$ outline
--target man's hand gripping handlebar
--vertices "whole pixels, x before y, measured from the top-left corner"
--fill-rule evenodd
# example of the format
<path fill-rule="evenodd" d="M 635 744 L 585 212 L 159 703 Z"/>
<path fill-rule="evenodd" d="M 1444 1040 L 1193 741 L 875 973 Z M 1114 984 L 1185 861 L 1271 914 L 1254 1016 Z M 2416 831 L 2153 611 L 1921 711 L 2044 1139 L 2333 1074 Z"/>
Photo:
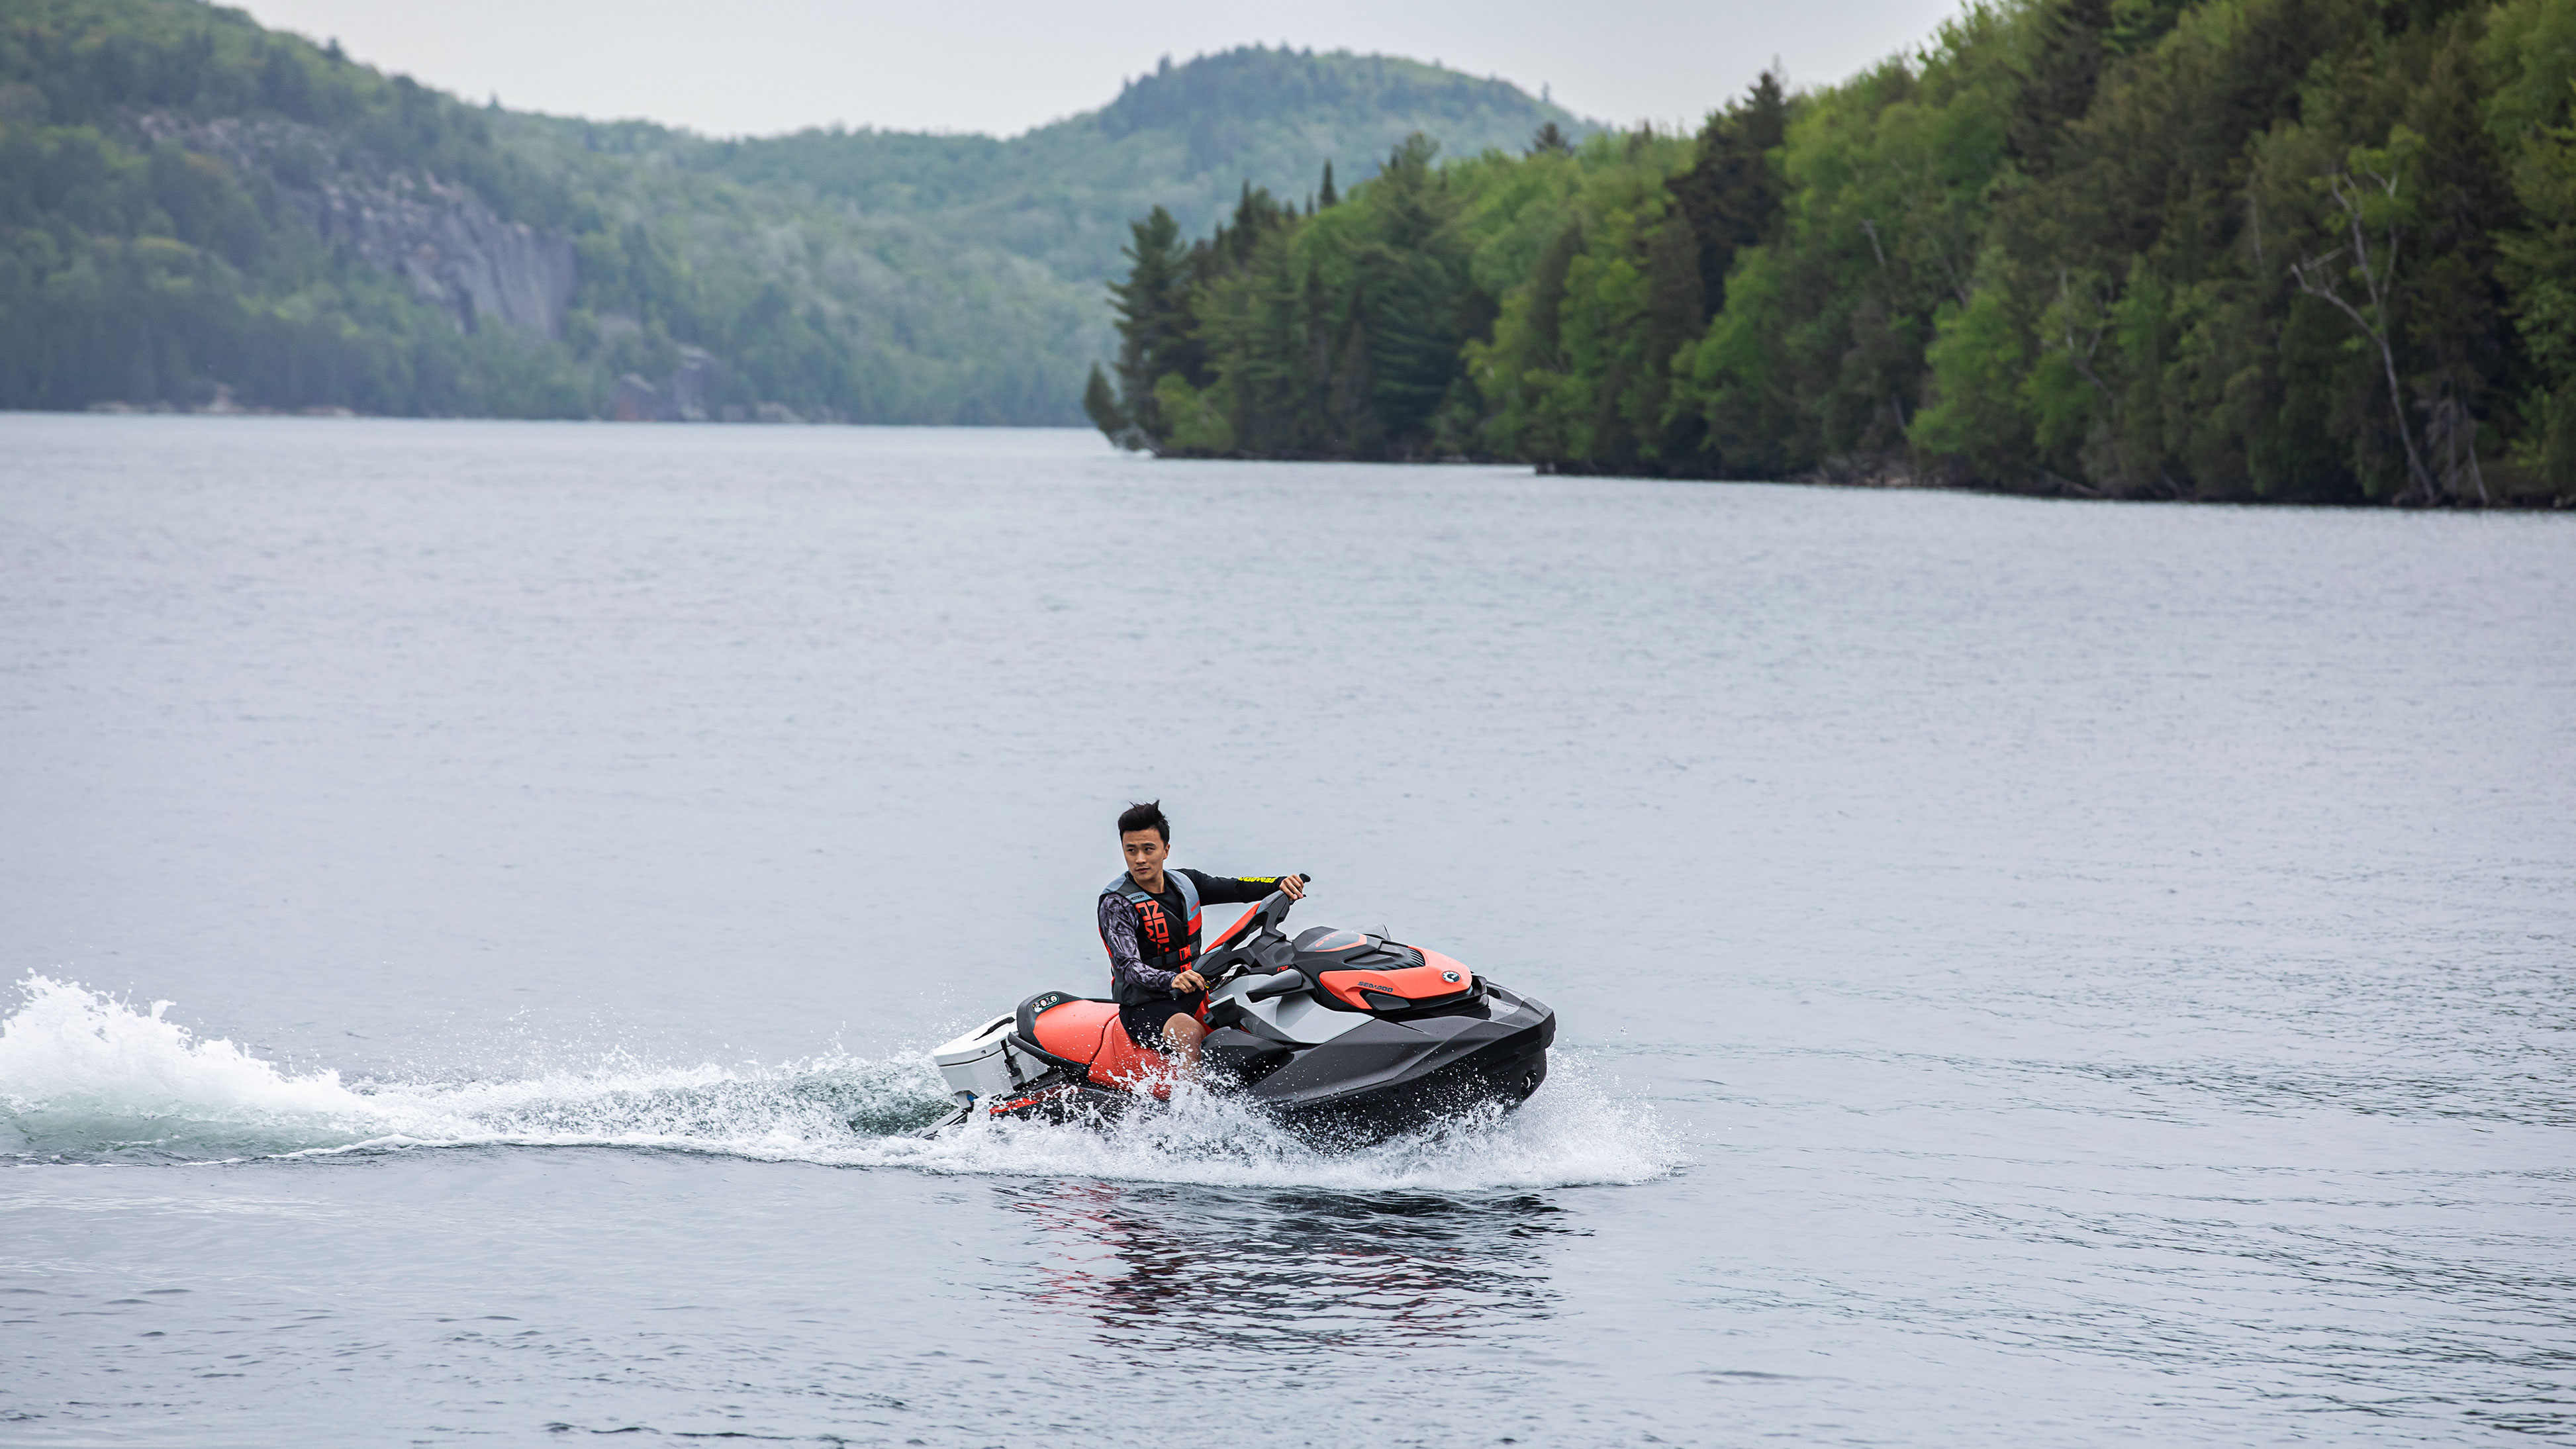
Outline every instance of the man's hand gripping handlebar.
<path fill-rule="evenodd" d="M 1261 940 L 1285 937 L 1279 926 L 1294 903 L 1302 898 L 1311 875 L 1281 876 L 1278 889 L 1261 900 L 1194 969 L 1180 973 L 1173 981 L 1173 989 L 1183 992 L 1198 991 L 1229 980 L 1253 964 L 1250 950 Z"/>

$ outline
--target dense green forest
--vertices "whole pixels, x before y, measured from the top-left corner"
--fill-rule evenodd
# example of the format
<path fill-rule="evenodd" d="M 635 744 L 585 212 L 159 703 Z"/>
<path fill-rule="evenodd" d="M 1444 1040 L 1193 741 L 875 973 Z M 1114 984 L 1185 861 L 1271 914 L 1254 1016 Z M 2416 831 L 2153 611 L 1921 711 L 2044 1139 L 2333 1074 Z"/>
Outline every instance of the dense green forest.
<path fill-rule="evenodd" d="M 1014 139 L 825 131 L 757 141 L 716 141 L 652 124 L 573 121 L 471 105 L 198 0 L 15 0 L 0 9 L 0 408 L 202 404 L 497 416 L 790 417 L 890 422 L 1077 422 L 1082 364 L 1114 340 L 1099 285 L 1114 272 L 1125 220 L 1150 203 L 1213 219 L 1249 177 L 1287 182 L 1334 156 L 1370 157 L 1415 127 L 1480 147 L 1568 116 L 1505 85 L 1384 58 L 1246 49 L 1148 73 L 1105 108 Z"/>
<path fill-rule="evenodd" d="M 1195 243 L 1166 210 L 1132 223 L 1114 374 L 1093 368 L 1086 409 L 1115 440 L 1182 456 L 1524 459 L 1560 471 L 1978 486 L 2087 496 L 2428 504 L 2576 501 L 2576 0 L 2004 0 L 1971 6 L 1924 48 L 1827 89 L 1790 95 L 1770 76 L 1691 134 L 1535 135 L 1520 154 L 1442 158 L 1422 139 L 1397 148 L 1375 178 L 1310 208 L 1255 191 Z"/>

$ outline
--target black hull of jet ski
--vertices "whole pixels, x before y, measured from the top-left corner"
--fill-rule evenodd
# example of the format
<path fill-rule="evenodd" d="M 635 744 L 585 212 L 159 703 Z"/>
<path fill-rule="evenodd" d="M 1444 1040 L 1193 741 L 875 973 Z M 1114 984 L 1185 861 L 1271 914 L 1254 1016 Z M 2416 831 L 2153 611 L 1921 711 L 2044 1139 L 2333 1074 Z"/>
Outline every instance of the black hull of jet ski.
<path fill-rule="evenodd" d="M 1490 988 L 1472 1009 L 1370 1020 L 1321 1045 L 1305 1048 L 1241 1088 L 1251 1102 L 1304 1137 L 1331 1142 L 1372 1140 L 1473 1113 L 1487 1104 L 1514 1109 L 1536 1091 L 1546 1078 L 1546 1054 L 1554 1039 L 1556 1017 L 1546 1006 Z M 1245 1033 L 1223 1030 L 1209 1034 L 1210 1075 L 1223 1072 L 1227 1038 Z"/>
<path fill-rule="evenodd" d="M 1440 1122 L 1467 1118 L 1489 1103 L 1507 1111 L 1519 1107 L 1546 1079 L 1546 1044 L 1522 1046 L 1502 1044 L 1384 1089 L 1296 1103 L 1263 1103 L 1264 1107 L 1300 1136 L 1323 1145 L 1364 1144 Z"/>

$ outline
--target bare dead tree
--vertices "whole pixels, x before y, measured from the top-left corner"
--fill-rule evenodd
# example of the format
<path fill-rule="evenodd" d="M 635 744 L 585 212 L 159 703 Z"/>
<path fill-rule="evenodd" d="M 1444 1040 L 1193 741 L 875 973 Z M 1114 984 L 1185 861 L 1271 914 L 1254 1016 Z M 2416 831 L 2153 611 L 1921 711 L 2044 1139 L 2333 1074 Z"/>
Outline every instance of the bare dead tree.
<path fill-rule="evenodd" d="M 2088 334 L 2080 338 L 2069 308 L 2061 314 L 2063 351 L 2080 375 L 2100 393 L 2108 410 L 2116 416 L 2120 399 L 2091 364 L 2108 328 L 2108 310 L 2088 285 L 2086 301 L 2091 304 L 2093 324 Z M 2068 270 L 2060 267 L 2060 297 L 2062 302 L 2072 303 L 2073 291 Z"/>
<path fill-rule="evenodd" d="M 2381 357 L 2394 418 L 2405 453 L 2410 483 L 2400 502 L 2431 502 L 2435 496 L 2434 483 L 2414 439 L 2395 363 L 2388 304 L 2398 264 L 2400 227 L 2393 214 L 2385 227 L 2381 257 L 2374 259 L 2363 209 L 2362 182 L 2341 171 L 2327 179 L 2327 188 L 2343 215 L 2348 241 L 2318 256 L 2290 263 L 2290 273 L 2302 292 L 2326 300 L 2344 313 L 2375 346 Z M 2349 252 L 2352 261 L 2347 273 L 2359 279 L 2368 313 L 2341 294 L 2341 282 L 2330 268 Z M 2364 176 L 2393 204 L 2397 198 L 2399 178 L 2365 169 Z"/>
<path fill-rule="evenodd" d="M 1889 163 L 1885 172 L 1894 178 L 1905 215 L 1913 218 L 1934 210 L 1947 188 L 1937 175 L 1935 165 L 1928 157 L 1918 171 L 1896 162 Z M 1927 250 L 1940 270 L 1948 292 L 1964 307 L 1973 304 L 1972 274 L 1963 273 L 1941 241 L 1939 227 L 1922 223 L 1911 230 L 1920 250 Z M 1882 272 L 1888 270 L 1888 261 L 1875 219 L 1865 218 L 1860 222 L 1871 242 Z"/>
<path fill-rule="evenodd" d="M 2101 436 L 2106 438 L 2115 485 L 2125 490 L 2132 477 L 2122 433 L 2123 399 L 2097 369 L 2094 362 L 2111 326 L 2111 310 L 2115 298 L 2089 278 L 2081 298 L 2090 328 L 2079 328 L 2076 318 L 2077 293 L 2068 269 L 2059 268 L 2059 336 L 2054 340 L 2042 338 L 2041 347 L 2058 350 L 2102 399 Z"/>
<path fill-rule="evenodd" d="M 2452 498 L 2462 496 L 2462 466 L 2464 454 L 2468 481 L 2475 490 L 2481 507 L 2492 506 L 2483 478 L 2476 447 L 2477 420 L 2454 388 L 2445 387 L 2439 396 L 2427 404 L 2426 444 L 2442 456 L 2443 486 Z"/>

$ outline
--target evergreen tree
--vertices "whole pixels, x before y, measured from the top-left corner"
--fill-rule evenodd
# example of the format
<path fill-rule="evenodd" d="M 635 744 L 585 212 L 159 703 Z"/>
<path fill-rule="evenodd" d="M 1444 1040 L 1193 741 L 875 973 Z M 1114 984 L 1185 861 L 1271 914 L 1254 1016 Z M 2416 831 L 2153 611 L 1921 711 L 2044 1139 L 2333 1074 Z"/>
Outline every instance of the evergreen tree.
<path fill-rule="evenodd" d="M 1132 240 L 1124 252 L 1131 264 L 1127 280 L 1110 286 L 1122 346 L 1117 364 L 1121 408 L 1127 420 L 1151 439 L 1165 434 L 1156 399 L 1156 383 L 1169 372 L 1187 340 L 1188 318 L 1183 272 L 1188 255 L 1180 244 L 1178 223 L 1159 205 L 1143 220 L 1131 225 Z"/>
<path fill-rule="evenodd" d="M 2089 111 L 2103 66 L 2113 23 L 2112 0 L 2046 0 L 2035 13 L 2037 52 L 2020 73 L 2022 93 L 2007 125 L 2008 149 L 2027 175 L 2043 176 L 2055 169 L 2058 149 L 2068 127 Z"/>
<path fill-rule="evenodd" d="M 1126 411 L 1120 404 L 1117 391 L 1099 364 L 1095 362 L 1091 367 L 1083 398 L 1083 406 L 1088 417 L 1103 434 L 1122 447 L 1133 449 L 1146 446 L 1142 435 L 1133 425 Z"/>
<path fill-rule="evenodd" d="M 1684 346 L 1702 335 L 1706 320 L 1702 245 L 1685 215 L 1670 215 L 1647 232 L 1642 262 L 1646 291 L 1646 310 L 1638 325 L 1637 373 L 1621 407 L 1631 436 L 1638 440 L 1641 466 L 1686 466 L 1704 426 L 1694 413 L 1672 409 L 1672 362 Z"/>
<path fill-rule="evenodd" d="M 1697 159 L 1692 168 L 1668 184 L 1695 242 L 1700 297 L 1710 310 L 1722 309 L 1726 276 L 1738 249 L 1759 244 L 1769 231 L 1782 203 L 1783 187 L 1772 157 L 1786 141 L 1788 104 L 1777 73 L 1766 69 L 1745 98 L 1710 116 L 1699 135 Z"/>

